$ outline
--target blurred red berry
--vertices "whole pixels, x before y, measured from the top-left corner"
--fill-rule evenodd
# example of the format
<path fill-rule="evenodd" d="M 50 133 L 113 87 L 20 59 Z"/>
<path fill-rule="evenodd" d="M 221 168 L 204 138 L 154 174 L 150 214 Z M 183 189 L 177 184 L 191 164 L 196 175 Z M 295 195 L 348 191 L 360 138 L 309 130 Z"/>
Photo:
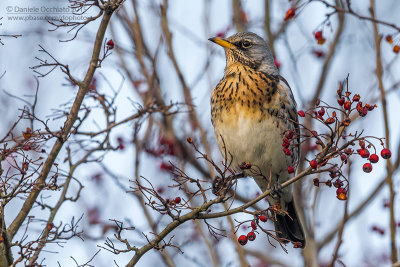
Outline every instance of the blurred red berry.
<path fill-rule="evenodd" d="M 367 173 L 370 173 L 372 171 L 372 167 L 371 163 L 365 163 L 363 166 L 363 171 Z"/>
<path fill-rule="evenodd" d="M 243 246 L 247 244 L 248 238 L 247 240 L 247 236 L 243 235 L 241 235 L 238 239 L 239 244 Z"/>
<path fill-rule="evenodd" d="M 295 171 L 293 166 L 290 165 L 288 168 L 288 173 L 290 174 L 295 172 L 293 171 Z"/>
<path fill-rule="evenodd" d="M 400 52 L 400 46 L 399 45 L 395 45 L 393 48 L 393 52 L 397 54 L 398 53 Z"/>
<path fill-rule="evenodd" d="M 259 217 L 260 221 L 265 222 L 267 221 L 267 219 L 264 215 L 260 215 Z"/>
<path fill-rule="evenodd" d="M 274 58 L 274 63 L 278 70 L 280 69 L 281 63 L 277 58 Z"/>
<path fill-rule="evenodd" d="M 250 241 L 254 241 L 256 238 L 256 234 L 252 231 L 247 234 L 247 239 Z"/>
<path fill-rule="evenodd" d="M 323 36 L 322 31 L 318 31 L 314 33 L 314 36 L 316 40 L 318 40 L 322 38 Z"/>
<path fill-rule="evenodd" d="M 350 110 L 351 109 L 351 105 L 350 101 L 346 101 L 344 104 L 344 109 L 346 110 Z"/>
<path fill-rule="evenodd" d="M 386 35 L 386 37 L 385 38 L 388 43 L 391 44 L 393 43 L 393 40 L 391 35 Z"/>
<path fill-rule="evenodd" d="M 111 38 L 107 43 L 107 48 L 110 49 L 110 50 L 114 48 L 114 44 L 115 45 L 113 40 Z"/>
<path fill-rule="evenodd" d="M 181 198 L 180 197 L 176 197 L 174 200 L 175 203 L 178 204 L 181 202 Z"/>
<path fill-rule="evenodd" d="M 294 135 L 294 131 L 293 130 L 289 130 L 289 131 L 286 135 L 285 137 L 288 139 L 291 139 Z"/>
<path fill-rule="evenodd" d="M 379 160 L 379 156 L 376 154 L 371 154 L 369 158 L 370 162 L 373 163 L 377 163 Z"/>
<path fill-rule="evenodd" d="M 368 158 L 370 155 L 369 151 L 367 149 L 363 148 L 364 149 L 360 149 L 359 152 L 360 156 L 363 158 Z"/>
<path fill-rule="evenodd" d="M 345 99 L 346 98 L 342 97 L 341 98 L 337 100 L 338 104 L 341 106 L 345 103 Z"/>
<path fill-rule="evenodd" d="M 317 161 L 314 159 L 310 161 L 310 166 L 313 168 L 311 169 L 316 169 L 318 164 L 317 165 Z"/>
<path fill-rule="evenodd" d="M 284 148 L 284 151 L 285 155 L 290 156 L 291 155 L 291 151 L 287 148 Z"/>
<path fill-rule="evenodd" d="M 290 146 L 290 141 L 286 138 L 283 139 L 282 147 L 287 148 Z"/>
<path fill-rule="evenodd" d="M 318 178 L 314 178 L 313 181 L 314 186 L 320 187 L 319 186 L 319 179 Z"/>
<path fill-rule="evenodd" d="M 158 194 L 162 194 L 164 192 L 164 188 L 160 186 L 160 188 L 159 186 L 156 190 Z"/>
<path fill-rule="evenodd" d="M 174 170 L 173 169 L 173 166 L 163 161 L 163 163 L 162 161 L 159 167 L 161 170 L 170 171 Z"/>
<path fill-rule="evenodd" d="M 257 225 L 255 220 L 254 219 L 251 223 L 251 226 L 253 230 L 256 230 L 257 229 Z"/>
<path fill-rule="evenodd" d="M 341 154 L 341 160 L 343 161 L 347 160 L 347 156 L 345 154 Z"/>
<path fill-rule="evenodd" d="M 299 110 L 301 111 L 298 111 L 298 115 L 301 117 L 305 117 L 305 112 L 303 110 Z"/>
<path fill-rule="evenodd" d="M 294 7 L 290 7 L 292 8 L 288 9 L 285 15 L 285 16 L 284 20 L 286 21 L 294 17 L 295 15 L 295 9 Z"/>
<path fill-rule="evenodd" d="M 381 154 L 382 158 L 387 159 L 389 159 L 391 156 L 391 151 L 389 149 L 385 148 L 381 151 Z"/>
<path fill-rule="evenodd" d="M 325 52 L 321 50 L 313 50 L 313 54 L 318 58 L 321 58 L 325 56 Z"/>

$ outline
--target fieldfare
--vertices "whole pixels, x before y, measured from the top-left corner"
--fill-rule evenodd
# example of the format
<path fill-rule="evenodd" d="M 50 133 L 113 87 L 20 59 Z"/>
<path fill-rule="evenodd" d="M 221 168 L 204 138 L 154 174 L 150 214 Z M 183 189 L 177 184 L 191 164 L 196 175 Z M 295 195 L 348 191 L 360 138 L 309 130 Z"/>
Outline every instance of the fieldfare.
<path fill-rule="evenodd" d="M 288 83 L 279 73 L 268 45 L 260 36 L 250 32 L 239 32 L 225 39 L 217 37 L 208 39 L 224 48 L 226 57 L 226 66 L 224 76 L 212 92 L 211 101 L 211 109 L 212 121 L 219 148 L 223 155 L 226 150 L 232 157 L 232 168 L 239 171 L 240 162 L 249 162 L 254 166 L 258 167 L 264 175 L 255 175 L 248 172 L 245 175 L 251 175 L 261 190 L 271 189 L 271 185 L 277 185 L 290 179 L 293 174 L 289 174 L 288 167 L 297 165 L 300 153 L 298 140 L 299 134 L 298 120 L 295 101 Z M 284 212 L 278 213 L 275 223 L 275 229 L 279 237 L 285 242 L 294 241 L 303 248 L 305 244 L 305 238 L 302 226 L 296 213 L 292 195 L 293 187 L 289 185 L 267 198 L 270 204 L 279 206 Z M 286 136 L 294 135 L 295 142 L 288 143 L 283 148 L 282 141 L 288 142 Z"/>

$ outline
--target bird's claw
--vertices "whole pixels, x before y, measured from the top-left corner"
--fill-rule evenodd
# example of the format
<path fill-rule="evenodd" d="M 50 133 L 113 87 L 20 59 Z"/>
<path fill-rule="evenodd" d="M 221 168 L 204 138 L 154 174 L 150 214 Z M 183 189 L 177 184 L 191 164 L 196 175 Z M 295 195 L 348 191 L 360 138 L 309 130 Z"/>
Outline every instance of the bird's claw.
<path fill-rule="evenodd" d="M 280 199 L 283 193 L 283 190 L 281 184 L 280 184 L 278 179 L 276 182 L 271 185 L 271 194 L 269 194 L 273 197 L 272 198 L 276 199 Z"/>

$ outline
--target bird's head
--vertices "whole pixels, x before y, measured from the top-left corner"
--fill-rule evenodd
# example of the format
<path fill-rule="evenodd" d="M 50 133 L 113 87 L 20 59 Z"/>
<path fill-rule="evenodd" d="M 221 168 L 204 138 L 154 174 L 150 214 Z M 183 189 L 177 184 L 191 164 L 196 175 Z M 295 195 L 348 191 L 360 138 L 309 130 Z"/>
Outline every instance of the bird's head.
<path fill-rule="evenodd" d="M 265 40 L 256 34 L 251 32 L 239 32 L 227 38 L 222 38 L 218 37 L 210 38 L 209 40 L 221 46 L 225 49 L 226 59 L 226 68 L 229 69 L 229 67 L 236 63 L 239 63 L 250 67 L 258 71 L 274 75 L 278 75 L 279 73 L 277 67 L 275 66 L 274 59 L 270 50 Z"/>

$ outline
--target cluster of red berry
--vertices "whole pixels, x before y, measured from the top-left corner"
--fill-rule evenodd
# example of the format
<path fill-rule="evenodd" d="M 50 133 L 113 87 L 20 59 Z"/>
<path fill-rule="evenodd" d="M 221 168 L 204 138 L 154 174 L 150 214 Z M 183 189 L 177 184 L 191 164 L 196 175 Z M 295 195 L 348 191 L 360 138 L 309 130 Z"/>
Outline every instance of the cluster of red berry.
<path fill-rule="evenodd" d="M 322 122 L 327 126 L 336 122 L 334 131 L 337 132 L 339 138 L 344 140 L 347 137 L 343 135 L 341 128 L 349 126 L 351 122 L 350 116 L 353 111 L 358 112 L 359 116 L 364 117 L 378 106 L 366 103 L 364 104 L 360 100 L 361 98 L 359 94 L 352 95 L 352 93 L 348 91 L 343 92 L 343 85 L 342 83 L 337 92 L 338 97 L 337 102 L 340 108 L 335 108 L 328 105 L 324 106 L 320 106 L 320 100 L 317 100 L 316 107 L 318 107 L 307 113 L 314 118 Z M 368 162 L 363 165 L 363 171 L 367 173 L 372 172 L 372 164 L 379 162 L 379 156 L 377 155 L 375 146 L 364 138 L 357 138 L 359 142 L 359 148 L 356 152 L 363 158 L 368 159 Z M 343 181 L 335 177 L 341 177 L 340 167 L 335 165 L 329 169 L 329 174 L 332 179 L 327 181 L 321 182 L 317 177 L 313 181 L 315 186 L 318 186 L 322 183 L 330 187 L 333 185 L 337 188 L 336 195 L 339 200 L 347 200 L 347 186 L 344 185 Z M 327 156 L 318 161 L 317 157 L 309 161 L 310 167 L 314 170 L 318 168 L 318 166 L 325 166 L 331 158 L 339 157 L 342 163 L 342 165 L 347 163 L 349 157 L 354 154 L 354 150 L 350 147 L 347 147 L 329 156 Z M 316 144 L 318 146 L 325 147 L 322 143 L 323 138 L 314 130 L 308 130 L 311 134 L 309 137 L 317 139 Z M 381 151 L 381 157 L 388 160 L 391 156 L 391 151 L 387 148 L 383 148 Z M 286 154 L 286 150 L 289 146 L 290 142 L 286 133 L 282 145 Z M 306 113 L 302 110 L 297 112 L 300 117 L 305 117 Z M 288 173 L 294 173 L 295 169 L 291 165 L 288 168 Z M 372 148 L 376 151 L 371 155 L 369 150 L 367 150 Z M 316 39 L 322 38 L 322 34 L 316 35 Z M 350 142 L 349 146 L 354 146 L 355 142 Z M 336 111 L 342 114 L 343 116 L 337 116 Z M 337 110 L 330 113 L 330 109 Z M 348 134 L 349 137 L 354 135 Z M 383 147 L 383 143 L 381 140 L 381 144 Z M 332 180 L 336 178 L 334 182 Z"/>
<path fill-rule="evenodd" d="M 252 220 L 251 225 L 252 230 L 246 235 L 243 235 L 239 236 L 238 241 L 242 246 L 246 245 L 248 241 L 254 241 L 256 237 L 256 233 L 255 231 L 257 228 L 257 221 L 265 222 L 267 221 L 267 217 L 263 215 L 261 215 L 256 219 Z"/>

